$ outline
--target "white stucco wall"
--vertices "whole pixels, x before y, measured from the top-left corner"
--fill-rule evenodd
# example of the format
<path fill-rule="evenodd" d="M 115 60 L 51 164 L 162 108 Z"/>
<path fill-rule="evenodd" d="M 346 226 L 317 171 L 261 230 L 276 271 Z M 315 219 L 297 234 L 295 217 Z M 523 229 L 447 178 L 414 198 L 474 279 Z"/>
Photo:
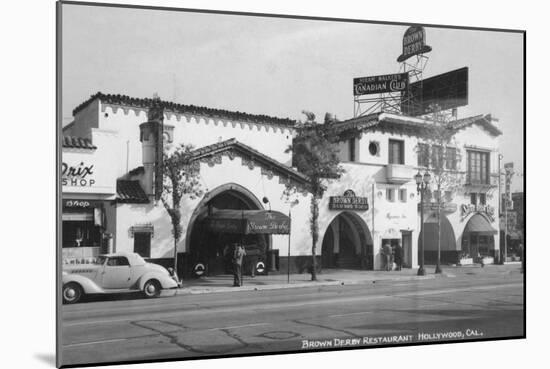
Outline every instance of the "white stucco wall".
<path fill-rule="evenodd" d="M 289 210 L 289 204 L 284 202 L 281 195 L 284 189 L 284 185 L 279 183 L 279 177 L 275 175 L 271 180 L 261 174 L 261 170 L 258 166 L 251 170 L 243 164 L 241 158 L 237 157 L 232 160 L 227 156 L 222 156 L 222 164 L 211 167 L 205 163 L 201 163 L 201 182 L 205 191 L 210 191 L 229 183 L 233 183 L 244 187 L 260 200 L 265 196 L 270 200 L 271 209 L 287 214 Z M 130 237 L 128 232 L 131 226 L 150 223 L 154 226 L 154 235 L 151 246 L 151 258 L 158 258 L 172 257 L 173 253 L 173 241 L 172 237 L 170 219 L 163 206 L 160 202 L 156 204 L 118 204 L 117 209 L 117 227 L 116 250 L 121 251 L 133 251 L 133 241 Z M 309 236 L 309 203 L 310 195 L 305 196 L 299 193 L 295 196 L 300 202 L 292 208 L 291 239 L 291 256 L 308 255 L 311 251 L 311 244 Z M 183 233 L 182 238 L 178 244 L 178 252 L 189 251 L 185 249 L 188 225 L 193 213 L 202 199 L 191 200 L 185 197 L 182 201 L 182 217 Z M 288 235 L 272 235 L 272 247 L 279 250 L 281 256 L 286 256 L 288 251 Z M 269 208 L 266 204 L 265 209 Z"/>
<path fill-rule="evenodd" d="M 356 196 L 368 198 L 369 210 L 364 211 L 346 210 L 356 214 L 364 221 L 372 238 L 373 244 L 374 268 L 378 269 L 382 268 L 380 253 L 380 248 L 382 244 L 382 239 L 387 238 L 401 239 L 401 230 L 412 231 L 412 240 L 411 251 L 413 258 L 412 262 L 413 267 L 417 265 L 417 241 L 418 235 L 416 186 L 413 181 L 403 184 L 392 184 L 384 182 L 385 174 L 385 167 L 381 165 L 374 165 L 343 163 L 343 167 L 346 171 L 340 179 L 327 182 L 327 189 L 319 205 L 320 210 L 319 223 L 319 254 L 321 254 L 321 247 L 323 238 L 330 224 L 343 210 L 329 210 L 329 196 L 342 196 L 347 189 L 353 190 Z M 395 190 L 395 201 L 391 202 L 386 199 L 386 188 L 391 188 Z M 406 201 L 401 203 L 397 192 L 401 189 L 407 189 Z"/>

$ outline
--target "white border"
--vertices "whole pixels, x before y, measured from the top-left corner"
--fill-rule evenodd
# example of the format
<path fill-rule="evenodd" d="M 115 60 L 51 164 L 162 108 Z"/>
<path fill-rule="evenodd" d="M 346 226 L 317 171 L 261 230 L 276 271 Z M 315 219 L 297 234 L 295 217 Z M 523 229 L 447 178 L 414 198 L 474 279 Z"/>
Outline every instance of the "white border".
<path fill-rule="evenodd" d="M 3 258 L 1 270 L 4 289 L 2 304 L 3 367 L 52 367 L 55 341 L 54 306 L 55 148 L 55 5 L 53 1 L 31 0 L 5 3 L 2 10 L 3 80 L 7 76 L 8 84 L 2 83 L 2 117 L 2 208 Z M 541 366 L 546 360 L 546 328 L 548 320 L 546 298 L 549 245 L 542 233 L 545 207 L 542 203 L 548 191 L 542 191 L 548 166 L 543 149 L 547 146 L 548 126 L 545 97 L 548 84 L 547 12 L 543 5 L 532 5 L 522 2 L 463 0 L 454 2 L 401 0 L 375 2 L 342 0 L 322 5 L 318 2 L 291 0 L 265 2 L 238 0 L 169 1 L 135 0 L 130 2 L 110 1 L 121 3 L 331 17 L 520 29 L 528 30 L 528 135 L 529 180 L 528 191 L 528 231 L 526 248 L 528 252 L 528 340 L 522 340 L 349 351 L 293 355 L 264 356 L 232 359 L 193 361 L 122 366 L 117 368 L 175 368 L 260 367 L 264 368 L 287 367 L 411 367 L 441 366 L 445 368 L 484 367 L 517 368 L 534 363 Z"/>

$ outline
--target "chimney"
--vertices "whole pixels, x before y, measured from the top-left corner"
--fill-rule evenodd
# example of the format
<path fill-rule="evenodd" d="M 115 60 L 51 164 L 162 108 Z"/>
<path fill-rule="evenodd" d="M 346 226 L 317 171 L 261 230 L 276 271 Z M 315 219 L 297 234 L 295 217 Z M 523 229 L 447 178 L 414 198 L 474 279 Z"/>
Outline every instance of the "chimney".
<path fill-rule="evenodd" d="M 163 130 L 164 110 L 159 98 L 155 96 L 148 111 L 148 121 L 144 123 L 140 124 L 140 141 L 142 144 L 142 161 L 144 169 L 144 174 L 140 182 L 145 192 L 150 200 L 159 200 L 162 194 L 163 178 Z"/>

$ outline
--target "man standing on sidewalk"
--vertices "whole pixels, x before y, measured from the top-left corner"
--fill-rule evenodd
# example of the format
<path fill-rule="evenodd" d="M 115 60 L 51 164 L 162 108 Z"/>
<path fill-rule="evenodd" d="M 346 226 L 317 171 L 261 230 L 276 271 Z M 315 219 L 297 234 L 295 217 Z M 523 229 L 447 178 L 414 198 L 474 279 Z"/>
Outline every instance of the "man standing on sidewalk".
<path fill-rule="evenodd" d="M 241 244 L 235 244 L 234 247 L 233 256 L 232 263 L 233 261 L 233 266 L 234 282 L 233 287 L 239 287 L 243 285 L 242 276 L 242 269 L 243 259 L 246 254 L 245 250 Z"/>
<path fill-rule="evenodd" d="M 400 241 L 398 240 L 395 246 L 394 251 L 394 261 L 396 265 L 396 269 L 397 271 L 401 271 L 402 267 L 402 248 L 400 244 Z"/>
<path fill-rule="evenodd" d="M 392 269 L 392 261 L 391 263 L 392 250 L 391 246 L 387 243 L 385 243 L 382 248 L 382 253 L 384 257 L 385 265 L 385 270 L 387 271 L 391 271 Z"/>

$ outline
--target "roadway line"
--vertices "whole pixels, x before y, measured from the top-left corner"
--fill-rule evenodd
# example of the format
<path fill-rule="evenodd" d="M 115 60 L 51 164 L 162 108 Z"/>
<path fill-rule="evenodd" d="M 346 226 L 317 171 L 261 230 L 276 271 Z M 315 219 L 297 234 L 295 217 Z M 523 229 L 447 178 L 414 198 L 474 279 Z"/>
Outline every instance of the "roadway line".
<path fill-rule="evenodd" d="M 164 318 L 172 318 L 179 317 L 186 314 L 190 315 L 195 314 L 227 312 L 244 311 L 248 309 L 257 310 L 270 310 L 274 309 L 302 307 L 314 305 L 341 304 L 347 302 L 356 302 L 413 296 L 421 296 L 447 294 L 459 292 L 466 292 L 474 290 L 489 290 L 503 288 L 523 286 L 523 283 L 513 283 L 511 284 L 503 284 L 491 286 L 479 286 L 458 288 L 442 290 L 434 290 L 418 292 L 410 292 L 398 293 L 390 295 L 366 296 L 356 296 L 348 298 L 335 298 L 317 301 L 309 301 L 297 303 L 278 303 L 260 307 L 252 305 L 246 308 L 241 306 L 230 309 L 222 307 L 215 309 L 210 309 L 190 311 L 181 312 L 176 315 L 161 316 Z M 68 327 L 84 325 L 109 323 L 139 320 L 138 318 L 126 318 L 122 319 L 114 319 L 98 320 L 87 322 L 80 322 L 63 324 L 64 327 Z"/>
<path fill-rule="evenodd" d="M 71 344 L 63 345 L 63 347 L 73 347 L 90 345 L 106 343 L 116 342 L 129 340 L 129 338 L 124 338 L 120 339 L 115 339 L 99 341 L 84 342 L 80 343 Z"/>
<path fill-rule="evenodd" d="M 344 314 L 329 315 L 328 317 L 331 318 L 337 317 L 341 317 L 357 315 L 370 314 L 375 313 L 372 311 L 368 311 L 370 312 L 360 312 Z"/>
<path fill-rule="evenodd" d="M 205 331 L 221 330 L 226 329 L 233 329 L 247 327 L 261 326 L 272 325 L 269 323 L 256 323 L 254 324 L 250 324 L 235 326 L 223 327 L 206 329 Z"/>

